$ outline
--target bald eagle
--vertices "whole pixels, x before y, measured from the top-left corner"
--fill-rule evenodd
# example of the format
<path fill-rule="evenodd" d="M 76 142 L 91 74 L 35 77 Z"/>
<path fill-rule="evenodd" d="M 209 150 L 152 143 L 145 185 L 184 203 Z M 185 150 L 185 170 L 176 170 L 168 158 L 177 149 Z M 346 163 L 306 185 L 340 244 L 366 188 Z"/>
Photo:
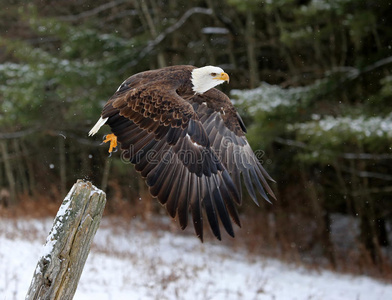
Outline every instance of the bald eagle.
<path fill-rule="evenodd" d="M 269 201 L 267 194 L 276 199 L 266 180 L 273 181 L 254 154 L 245 136 L 246 130 L 244 123 L 228 97 L 214 87 L 225 82 L 229 82 L 229 76 L 220 67 L 208 66 L 199 68 L 183 65 L 142 72 L 134 75 L 125 80 L 105 105 L 100 118 L 88 135 L 94 135 L 105 123 L 110 126 L 112 133 L 106 136 L 105 142 L 110 141 L 109 153 L 120 142 L 123 157 L 131 162 L 146 181 L 152 196 L 157 198 L 173 218 L 177 216 L 182 229 L 186 228 L 188 221 L 188 213 L 190 209 L 196 234 L 203 242 L 203 208 L 213 233 L 217 239 L 221 239 L 219 219 L 228 234 L 234 238 L 234 233 L 231 220 L 240 227 L 240 221 L 235 204 L 242 205 L 241 177 L 253 201 L 258 205 L 257 191 L 265 200 Z"/>

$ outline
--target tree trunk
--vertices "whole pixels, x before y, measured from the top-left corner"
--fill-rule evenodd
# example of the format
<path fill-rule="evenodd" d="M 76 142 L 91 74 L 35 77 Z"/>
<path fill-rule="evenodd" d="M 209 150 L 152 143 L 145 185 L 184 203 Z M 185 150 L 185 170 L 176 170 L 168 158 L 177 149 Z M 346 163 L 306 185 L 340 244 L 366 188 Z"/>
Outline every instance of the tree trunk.
<path fill-rule="evenodd" d="M 101 185 L 101 189 L 104 191 L 106 191 L 108 185 L 109 175 L 111 163 L 111 158 L 109 157 L 107 157 L 105 163 L 102 178 Z"/>
<path fill-rule="evenodd" d="M 246 36 L 245 36 L 247 43 L 247 51 L 250 79 L 250 89 L 255 88 L 259 83 L 259 77 L 258 64 L 256 52 L 255 28 L 255 22 L 252 11 L 248 9 L 247 13 L 246 26 Z"/>
<path fill-rule="evenodd" d="M 153 39 L 155 39 L 156 38 L 158 34 L 152 17 L 149 11 L 149 9 L 146 3 L 146 1 L 141 1 L 141 8 L 147 22 L 149 30 Z M 157 54 L 158 66 L 160 68 L 162 68 L 166 66 L 166 63 L 164 55 L 162 51 L 160 49 Z M 155 12 L 157 12 L 156 9 Z"/>
<path fill-rule="evenodd" d="M 4 163 L 5 175 L 6 175 L 9 186 L 10 196 L 9 201 L 11 205 L 16 204 L 16 187 L 15 180 L 8 154 L 7 143 L 4 139 L 0 141 L 0 146 L 2 154 L 3 161 Z"/>
<path fill-rule="evenodd" d="M 60 177 L 60 187 L 61 195 L 64 196 L 66 192 L 66 180 L 67 182 L 66 175 L 66 159 L 65 142 L 65 138 L 61 136 L 58 137 L 59 141 L 59 151 Z"/>
<path fill-rule="evenodd" d="M 24 162 L 22 158 L 22 154 L 19 141 L 18 139 L 13 139 L 14 157 L 16 158 L 15 165 L 16 169 L 17 167 L 17 176 L 21 191 L 26 194 L 29 192 L 29 187 L 27 175 L 25 169 Z"/>
<path fill-rule="evenodd" d="M 26 164 L 28 176 L 29 187 L 30 193 L 36 192 L 35 191 L 36 186 L 35 177 L 35 170 L 32 162 L 29 155 L 29 152 L 25 143 L 22 139 L 20 143 L 23 158 L 23 162 Z"/>
<path fill-rule="evenodd" d="M 29 289 L 25 300 L 39 299 L 48 300 L 54 299 L 59 300 L 64 299 L 71 300 L 74 295 L 94 237 L 99 226 L 106 201 L 106 196 L 104 192 L 98 189 L 89 182 L 78 180 L 65 198 L 58 212 L 54 221 L 53 226 L 47 238 L 43 253 L 39 260 Z"/>
<path fill-rule="evenodd" d="M 330 220 L 329 213 L 326 211 L 323 197 L 324 193 L 317 190 L 316 183 L 310 178 L 308 178 L 309 171 L 303 166 L 302 165 L 301 170 L 302 185 L 306 188 L 313 214 L 317 223 L 317 225 L 314 238 L 312 240 L 312 246 L 314 247 L 316 243 L 320 243 L 323 251 L 323 255 L 326 256 L 333 267 L 336 267 L 336 263 L 333 244 L 332 243 L 330 235 Z"/>

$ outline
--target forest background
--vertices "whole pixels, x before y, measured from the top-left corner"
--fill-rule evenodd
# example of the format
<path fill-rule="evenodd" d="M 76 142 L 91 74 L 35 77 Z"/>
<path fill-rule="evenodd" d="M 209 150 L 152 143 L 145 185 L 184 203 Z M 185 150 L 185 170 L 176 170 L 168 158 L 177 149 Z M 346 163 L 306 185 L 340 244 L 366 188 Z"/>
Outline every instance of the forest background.
<path fill-rule="evenodd" d="M 262 202 L 257 209 L 248 196 L 241 210 L 245 222 L 242 237 L 235 238 L 255 252 L 342 270 L 391 278 L 392 183 L 392 4 L 388 1 L 328 0 L 280 0 L 276 1 L 242 0 L 213 1 L 149 0 L 41 1 L 1 0 L 0 29 L 0 216 L 11 216 L 18 211 L 26 215 L 53 212 L 74 182 L 80 178 L 88 179 L 108 193 L 107 213 L 126 217 L 141 215 L 148 220 L 163 213 L 163 209 L 149 195 L 144 182 L 130 165 L 122 163 L 119 154 L 108 157 L 107 146 L 100 146 L 102 136 L 90 138 L 86 135 L 98 118 L 103 105 L 125 78 L 140 71 L 178 64 L 221 66 L 230 76 L 230 84 L 219 87 L 231 97 L 248 127 L 248 137 L 253 149 L 263 151 L 262 163 L 277 183 L 272 185 L 279 200 L 271 204 Z"/>

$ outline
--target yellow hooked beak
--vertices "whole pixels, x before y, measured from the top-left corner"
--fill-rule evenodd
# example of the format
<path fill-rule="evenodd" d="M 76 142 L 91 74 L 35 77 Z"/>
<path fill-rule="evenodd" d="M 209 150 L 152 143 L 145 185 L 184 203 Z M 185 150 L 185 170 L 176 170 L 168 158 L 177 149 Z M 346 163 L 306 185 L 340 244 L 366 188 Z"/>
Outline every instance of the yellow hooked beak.
<path fill-rule="evenodd" d="M 222 73 L 215 77 L 214 78 L 214 79 L 226 81 L 229 83 L 229 75 L 227 73 L 223 72 Z"/>

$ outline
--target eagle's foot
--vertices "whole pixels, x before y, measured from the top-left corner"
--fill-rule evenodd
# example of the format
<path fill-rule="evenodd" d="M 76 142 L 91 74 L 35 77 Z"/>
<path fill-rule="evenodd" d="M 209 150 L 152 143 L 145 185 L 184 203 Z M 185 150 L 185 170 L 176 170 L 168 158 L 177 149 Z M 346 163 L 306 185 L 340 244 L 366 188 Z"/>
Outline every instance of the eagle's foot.
<path fill-rule="evenodd" d="M 109 134 L 105 136 L 104 137 L 103 143 L 111 142 L 110 143 L 108 152 L 110 153 L 110 156 L 114 150 L 115 152 L 117 145 L 117 137 L 113 134 Z"/>

